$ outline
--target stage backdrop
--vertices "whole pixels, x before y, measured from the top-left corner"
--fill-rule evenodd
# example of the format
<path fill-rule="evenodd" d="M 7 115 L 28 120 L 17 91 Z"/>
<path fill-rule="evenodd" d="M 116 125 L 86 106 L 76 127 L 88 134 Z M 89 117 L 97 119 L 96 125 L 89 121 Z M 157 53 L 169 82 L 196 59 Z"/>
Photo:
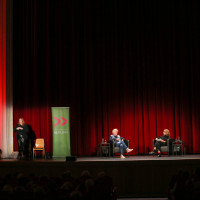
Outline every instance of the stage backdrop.
<path fill-rule="evenodd" d="M 72 155 L 89 155 L 94 154 L 96 145 L 101 141 L 103 137 L 107 140 L 113 128 L 118 128 L 120 135 L 130 140 L 130 147 L 135 149 L 132 154 L 148 154 L 152 149 L 152 139 L 162 134 L 164 128 L 169 128 L 172 138 L 181 137 L 186 143 L 188 153 L 200 153 L 200 129 L 199 125 L 200 117 L 200 62 L 199 58 L 200 52 L 200 44 L 199 40 L 200 30 L 200 17 L 199 6 L 192 1 L 170 1 L 166 2 L 160 1 L 68 1 L 63 0 L 57 1 L 14 1 L 14 114 L 14 123 L 16 124 L 19 117 L 24 117 L 27 123 L 31 125 L 37 137 L 45 137 L 47 151 L 52 152 L 52 133 L 51 106 L 69 106 L 71 114 L 71 149 Z"/>

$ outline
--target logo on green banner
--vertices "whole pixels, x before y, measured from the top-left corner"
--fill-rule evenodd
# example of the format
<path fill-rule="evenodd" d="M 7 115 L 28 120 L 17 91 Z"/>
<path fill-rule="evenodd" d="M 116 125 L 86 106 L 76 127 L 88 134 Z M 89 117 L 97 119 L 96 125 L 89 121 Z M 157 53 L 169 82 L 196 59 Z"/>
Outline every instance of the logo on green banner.
<path fill-rule="evenodd" d="M 51 108 L 52 112 L 52 117 L 53 135 L 53 157 L 60 157 L 71 156 L 70 143 L 70 108 L 68 107 L 53 107 Z"/>

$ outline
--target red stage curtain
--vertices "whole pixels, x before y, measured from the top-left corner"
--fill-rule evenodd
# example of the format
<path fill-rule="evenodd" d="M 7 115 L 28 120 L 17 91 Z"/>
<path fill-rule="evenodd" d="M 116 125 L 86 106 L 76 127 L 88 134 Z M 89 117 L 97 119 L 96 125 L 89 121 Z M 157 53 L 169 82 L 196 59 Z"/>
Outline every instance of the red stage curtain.
<path fill-rule="evenodd" d="M 163 129 L 169 128 L 172 138 L 180 137 L 185 141 L 188 153 L 200 153 L 200 129 L 199 125 L 200 113 L 200 95 L 199 82 L 200 78 L 199 57 L 199 48 L 200 20 L 199 7 L 192 2 L 172 1 L 162 5 L 160 1 L 96 1 L 90 2 L 84 1 L 80 2 L 72 1 L 25 1 L 14 2 L 14 124 L 16 124 L 19 117 L 24 117 L 27 123 L 31 125 L 37 137 L 45 137 L 47 151 L 52 152 L 51 106 L 71 106 L 71 147 L 73 155 L 92 155 L 95 151 L 95 147 L 101 140 L 103 136 L 107 140 L 113 128 L 118 128 L 121 136 L 130 140 L 130 147 L 135 149 L 134 154 L 146 154 L 152 150 L 152 139 L 162 134 Z"/>

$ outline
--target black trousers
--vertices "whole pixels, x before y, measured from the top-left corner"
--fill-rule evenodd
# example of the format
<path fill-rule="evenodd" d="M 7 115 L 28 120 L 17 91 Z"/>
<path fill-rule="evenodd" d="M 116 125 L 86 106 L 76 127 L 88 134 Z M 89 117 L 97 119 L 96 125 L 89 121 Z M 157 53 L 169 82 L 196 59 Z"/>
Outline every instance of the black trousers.
<path fill-rule="evenodd" d="M 156 150 L 162 151 L 161 150 L 161 146 L 166 146 L 168 144 L 166 142 L 156 141 L 154 145 L 155 148 L 156 146 Z"/>
<path fill-rule="evenodd" d="M 19 156 L 23 155 L 21 154 L 23 153 L 24 154 L 26 150 L 26 141 L 23 135 L 21 134 L 19 134 L 17 138 L 18 146 Z"/>

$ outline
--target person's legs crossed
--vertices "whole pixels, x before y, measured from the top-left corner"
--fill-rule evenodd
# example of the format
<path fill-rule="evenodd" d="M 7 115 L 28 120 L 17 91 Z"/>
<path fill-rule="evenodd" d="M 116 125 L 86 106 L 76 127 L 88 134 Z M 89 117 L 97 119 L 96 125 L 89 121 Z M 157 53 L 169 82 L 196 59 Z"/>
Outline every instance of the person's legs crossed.
<path fill-rule="evenodd" d="M 121 141 L 121 143 L 123 146 L 123 148 L 128 149 L 128 148 L 124 141 Z"/>
<path fill-rule="evenodd" d="M 116 143 L 116 147 L 119 147 L 120 149 L 120 154 L 123 155 L 123 148 L 124 148 L 122 143 L 121 142 L 117 142 L 119 143 Z"/>
<path fill-rule="evenodd" d="M 161 154 L 161 146 L 163 146 L 163 142 L 159 141 L 156 141 L 156 148 L 158 152 L 160 158 Z"/>

